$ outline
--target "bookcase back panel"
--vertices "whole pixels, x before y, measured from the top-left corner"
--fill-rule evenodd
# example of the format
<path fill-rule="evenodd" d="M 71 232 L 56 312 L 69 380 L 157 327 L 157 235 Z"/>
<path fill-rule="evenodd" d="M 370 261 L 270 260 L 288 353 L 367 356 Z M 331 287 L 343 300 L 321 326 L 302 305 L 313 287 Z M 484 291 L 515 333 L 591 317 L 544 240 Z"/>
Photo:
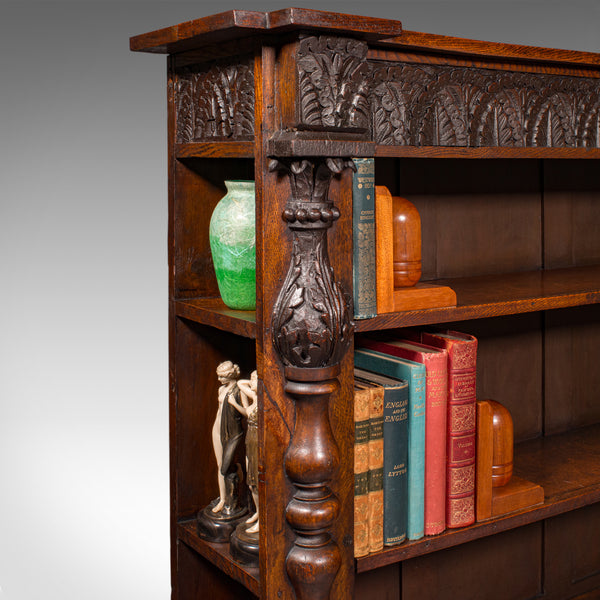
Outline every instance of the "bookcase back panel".
<path fill-rule="evenodd" d="M 174 254 L 174 298 L 205 297 L 219 297 L 219 293 L 209 245 L 209 226 L 212 213 L 219 200 L 226 194 L 225 180 L 254 180 L 253 161 L 242 159 L 187 159 L 184 161 L 175 161 L 175 179 L 176 197 L 173 210 L 173 221 L 174 241 L 170 249 Z"/>
<path fill-rule="evenodd" d="M 545 394 L 546 402 L 544 415 L 546 434 L 559 433 L 574 428 L 600 422 L 600 404 L 597 399 L 600 383 L 600 306 L 592 305 L 573 309 L 566 309 L 547 312 L 546 317 L 545 346 Z"/>
<path fill-rule="evenodd" d="M 547 520 L 545 524 L 545 591 L 549 600 L 560 600 L 588 592 L 595 589 L 597 593 L 589 598 L 597 598 L 600 585 L 600 536 L 600 505 L 596 504 Z"/>
<path fill-rule="evenodd" d="M 177 333 L 175 353 L 177 363 L 176 372 L 177 378 L 173 401 L 177 403 L 177 416 L 174 425 L 177 431 L 177 440 L 172 451 L 172 459 L 176 464 L 176 518 L 193 516 L 201 508 L 218 496 L 217 467 L 210 432 L 217 412 L 219 383 L 216 374 L 217 365 L 226 360 L 230 360 L 239 365 L 242 377 L 247 378 L 255 367 L 254 341 L 228 334 L 212 335 L 209 328 L 179 318 L 176 323 Z M 239 465 L 244 465 L 244 448 L 240 447 Z"/>
<path fill-rule="evenodd" d="M 520 598 L 533 598 L 542 592 L 542 523 L 532 525 L 468 543 L 457 547 L 405 561 L 402 565 L 402 591 L 401 600 L 457 600 L 504 600 Z"/>
<path fill-rule="evenodd" d="M 358 574 L 355 581 L 355 600 L 399 600 L 401 597 L 401 564 L 395 564 Z"/>
<path fill-rule="evenodd" d="M 600 264 L 600 181 L 597 162 L 592 160 L 582 161 L 551 160 L 544 162 L 544 219 L 545 241 L 545 268 L 554 268 Z"/>
<path fill-rule="evenodd" d="M 423 280 L 510 272 L 536 269 L 540 267 L 542 254 L 541 201 L 539 166 L 536 161 L 509 160 L 442 160 L 403 159 L 398 162 L 396 193 L 409 199 L 415 204 L 421 216 L 422 228 Z"/>
<path fill-rule="evenodd" d="M 476 320 L 449 324 L 448 328 L 475 335 L 478 340 L 477 367 L 477 398 L 481 400 L 488 399 L 496 400 L 508 408 L 513 418 L 515 441 L 525 440 L 540 435 L 542 431 L 543 379 L 543 348 L 542 317 L 540 312 L 499 318 Z"/>

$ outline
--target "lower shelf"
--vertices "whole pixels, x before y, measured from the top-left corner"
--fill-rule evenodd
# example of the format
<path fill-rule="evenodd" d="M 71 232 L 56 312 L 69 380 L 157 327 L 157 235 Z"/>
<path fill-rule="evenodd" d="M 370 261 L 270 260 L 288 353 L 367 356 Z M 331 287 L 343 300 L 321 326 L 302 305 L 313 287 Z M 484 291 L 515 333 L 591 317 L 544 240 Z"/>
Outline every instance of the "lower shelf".
<path fill-rule="evenodd" d="M 600 423 L 562 434 L 532 440 L 515 445 L 514 470 L 515 475 L 542 485 L 545 497 L 544 503 L 533 508 L 478 523 L 468 527 L 448 530 L 441 534 L 387 548 L 380 552 L 356 559 L 356 571 L 360 573 L 455 546 L 562 514 L 600 501 Z M 260 586 L 258 569 L 245 567 L 235 562 L 231 556 L 228 544 L 207 542 L 197 535 L 194 520 L 180 522 L 177 527 L 178 539 L 258 596 Z"/>
<path fill-rule="evenodd" d="M 204 540 L 197 535 L 195 521 L 183 521 L 178 524 L 177 529 L 177 533 L 178 539 L 197 552 L 216 566 L 230 577 L 243 585 L 258 597 L 259 593 L 259 569 L 246 567 L 234 561 L 229 551 L 229 545 L 226 543 L 212 543 Z"/>
<path fill-rule="evenodd" d="M 519 512 L 509 514 L 491 520 L 479 522 L 469 527 L 448 530 L 437 536 L 431 536 L 385 549 L 381 552 L 356 559 L 356 571 L 362 572 L 455 546 L 571 511 L 600 501 L 600 424 L 565 433 L 529 441 L 516 445 L 514 455 L 514 474 L 543 486 L 545 499 L 544 504 Z"/>

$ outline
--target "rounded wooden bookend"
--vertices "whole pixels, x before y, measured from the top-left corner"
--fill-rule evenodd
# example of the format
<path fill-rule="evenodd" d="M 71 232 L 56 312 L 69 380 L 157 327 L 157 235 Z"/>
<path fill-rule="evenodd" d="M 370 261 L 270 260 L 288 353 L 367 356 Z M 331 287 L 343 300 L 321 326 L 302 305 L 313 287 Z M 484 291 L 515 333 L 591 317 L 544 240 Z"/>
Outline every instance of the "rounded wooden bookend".
<path fill-rule="evenodd" d="M 495 401 L 490 401 L 493 412 L 493 444 L 492 487 L 500 487 L 505 485 L 511 480 L 513 469 L 513 444 L 514 440 L 513 431 L 513 423 L 511 415 L 507 408 Z"/>
<path fill-rule="evenodd" d="M 412 287 L 420 280 L 422 271 L 421 250 L 421 223 L 420 216 L 414 204 L 402 197 L 393 196 L 393 252 L 394 288 Z"/>

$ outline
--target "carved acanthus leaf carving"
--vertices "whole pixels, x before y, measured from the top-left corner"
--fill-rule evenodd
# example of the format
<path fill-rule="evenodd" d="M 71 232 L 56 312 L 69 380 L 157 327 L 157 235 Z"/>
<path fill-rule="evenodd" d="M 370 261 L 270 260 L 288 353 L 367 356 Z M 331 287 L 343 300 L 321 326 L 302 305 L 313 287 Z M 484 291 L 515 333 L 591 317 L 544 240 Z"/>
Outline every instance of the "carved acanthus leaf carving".
<path fill-rule="evenodd" d="M 306 37 L 300 42 L 297 58 L 300 98 L 300 127 L 321 129 L 332 128 L 340 130 L 346 129 L 366 131 L 369 127 L 370 115 L 368 96 L 368 78 L 369 66 L 366 60 L 367 44 L 358 40 L 328 36 Z"/>
<path fill-rule="evenodd" d="M 327 252 L 327 230 L 339 216 L 339 210 L 328 200 L 328 191 L 331 178 L 348 166 L 354 166 L 350 161 L 329 158 L 309 160 L 273 160 L 269 167 L 271 171 L 281 170 L 289 175 L 292 195 L 282 216 L 293 233 L 292 255 L 288 272 L 273 311 L 273 341 L 284 363 L 289 366 L 314 368 L 329 366 L 337 363 L 350 341 L 352 326 L 349 296 L 344 292 L 340 283 L 336 282 Z"/>
<path fill-rule="evenodd" d="M 222 139 L 251 139 L 254 134 L 254 79 L 252 63 L 250 59 L 234 65 L 220 61 L 206 65 L 189 66 L 179 69 L 176 86 L 177 128 L 177 143 L 196 141 Z"/>
<path fill-rule="evenodd" d="M 441 65 L 422 65 L 387 63 L 373 63 L 372 76 L 371 111 L 373 118 L 373 134 L 375 143 L 389 145 L 493 147 L 600 147 L 600 81 L 593 79 L 541 74 L 523 73 Z"/>

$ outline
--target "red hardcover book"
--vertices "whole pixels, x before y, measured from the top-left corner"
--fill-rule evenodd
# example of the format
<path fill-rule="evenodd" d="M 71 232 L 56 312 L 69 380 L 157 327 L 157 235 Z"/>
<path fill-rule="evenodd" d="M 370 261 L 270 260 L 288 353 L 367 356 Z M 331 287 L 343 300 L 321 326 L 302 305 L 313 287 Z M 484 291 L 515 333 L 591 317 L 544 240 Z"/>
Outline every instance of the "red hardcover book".
<path fill-rule="evenodd" d="M 447 489 L 446 528 L 454 528 L 467 526 L 475 522 L 475 468 L 476 446 L 476 370 L 477 340 L 474 336 L 458 332 L 448 331 L 435 333 L 423 332 L 421 336 L 422 343 L 444 349 L 448 352 L 448 406 L 447 429 Z"/>
<path fill-rule="evenodd" d="M 362 346 L 381 352 L 425 365 L 426 373 L 425 459 L 424 535 L 434 535 L 443 532 L 445 528 L 446 498 L 446 451 L 447 417 L 447 350 L 405 340 L 392 340 L 382 341 L 369 339 L 362 342 Z"/>

